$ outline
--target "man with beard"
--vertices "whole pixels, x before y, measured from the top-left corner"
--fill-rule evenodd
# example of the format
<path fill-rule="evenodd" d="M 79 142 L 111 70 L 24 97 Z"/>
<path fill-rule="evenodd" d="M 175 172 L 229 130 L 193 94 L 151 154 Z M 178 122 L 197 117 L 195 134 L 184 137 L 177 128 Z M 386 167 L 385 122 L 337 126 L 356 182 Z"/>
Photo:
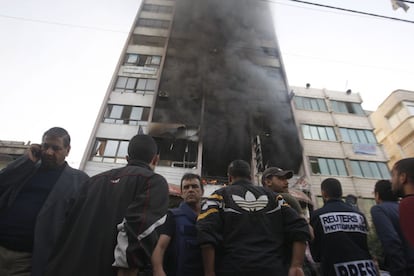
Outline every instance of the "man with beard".
<path fill-rule="evenodd" d="M 414 275 L 414 249 L 406 241 L 402 233 L 399 221 L 399 206 L 398 197 L 393 193 L 391 188 L 392 184 L 389 180 L 379 180 L 375 185 L 374 193 L 376 204 L 371 209 L 372 220 L 376 230 L 378 237 L 381 242 L 385 260 L 385 264 L 386 270 L 390 272 L 391 276 L 405 276 Z"/>
<path fill-rule="evenodd" d="M 393 192 L 399 196 L 402 196 L 403 198 L 400 203 L 399 210 L 399 216 L 401 228 L 405 238 L 406 238 L 412 247 L 414 247 L 414 158 L 405 158 L 407 159 L 402 159 L 396 162 L 392 170 L 392 188 Z"/>
<path fill-rule="evenodd" d="M 48 258 L 60 232 L 70 203 L 82 184 L 89 178 L 86 174 L 69 166 L 65 160 L 70 150 L 70 136 L 64 128 L 54 127 L 44 133 L 41 145 L 32 144 L 25 155 L 10 164 L 0 172 L 0 275 L 43 275 Z"/>

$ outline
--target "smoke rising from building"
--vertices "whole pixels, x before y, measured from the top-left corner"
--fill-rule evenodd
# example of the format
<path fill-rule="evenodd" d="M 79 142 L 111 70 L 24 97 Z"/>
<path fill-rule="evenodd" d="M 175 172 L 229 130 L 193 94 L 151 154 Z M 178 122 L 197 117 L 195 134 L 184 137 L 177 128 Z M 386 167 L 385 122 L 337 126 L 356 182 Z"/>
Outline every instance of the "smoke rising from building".
<path fill-rule="evenodd" d="M 261 138 L 264 163 L 298 171 L 301 161 L 301 148 L 290 105 L 287 87 L 281 66 L 280 58 L 269 7 L 266 2 L 249 0 L 176 0 L 175 14 L 166 57 L 159 87 L 159 93 L 153 115 L 153 122 L 173 124 L 183 124 L 188 129 L 199 129 L 198 137 L 202 143 L 203 175 L 212 176 L 218 175 L 225 176 L 228 163 L 235 159 L 252 160 L 252 142 L 257 135 Z M 170 137 L 171 144 L 178 137 Z"/>

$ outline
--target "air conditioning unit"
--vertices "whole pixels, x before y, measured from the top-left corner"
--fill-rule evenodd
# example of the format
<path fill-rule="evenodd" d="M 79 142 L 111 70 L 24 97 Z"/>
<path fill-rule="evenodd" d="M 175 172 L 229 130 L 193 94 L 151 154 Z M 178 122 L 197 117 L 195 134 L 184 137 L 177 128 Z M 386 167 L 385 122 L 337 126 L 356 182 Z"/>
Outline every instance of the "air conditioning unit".
<path fill-rule="evenodd" d="M 158 94 L 159 97 L 164 98 L 168 98 L 168 92 L 164 91 L 162 91 L 160 90 Z"/>

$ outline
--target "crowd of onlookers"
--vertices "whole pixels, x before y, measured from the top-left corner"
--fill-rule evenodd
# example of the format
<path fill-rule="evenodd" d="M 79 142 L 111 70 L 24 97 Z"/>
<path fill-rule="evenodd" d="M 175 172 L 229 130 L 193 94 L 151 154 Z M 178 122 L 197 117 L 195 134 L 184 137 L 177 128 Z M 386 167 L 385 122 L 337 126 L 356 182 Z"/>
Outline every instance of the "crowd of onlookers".
<path fill-rule="evenodd" d="M 343 200 L 341 183 L 335 178 L 325 178 L 320 185 L 324 205 L 306 217 L 298 200 L 289 193 L 288 181 L 294 172 L 271 166 L 263 172 L 260 184 L 252 181 L 250 164 L 242 160 L 233 160 L 227 168 L 229 184 L 204 197 L 204 187 L 199 175 L 191 173 L 183 174 L 180 185 L 182 202 L 174 208 L 169 208 L 169 195 L 168 184 L 164 177 L 154 172 L 159 159 L 157 144 L 151 136 L 138 134 L 129 141 L 126 166 L 109 170 L 89 178 L 84 172 L 70 167 L 65 160 L 70 151 L 70 136 L 64 128 L 54 127 L 44 133 L 41 144 L 32 144 L 25 155 L 11 163 L 0 172 L 0 276 L 84 276 L 136 275 L 219 276 L 322 275 L 326 276 L 383 275 L 414 276 L 414 158 L 401 159 L 393 167 L 391 180 L 378 180 L 374 190 L 376 205 L 371 208 L 372 225 L 381 244 L 383 259 L 371 254 L 368 243 L 369 223 L 354 201 Z"/>

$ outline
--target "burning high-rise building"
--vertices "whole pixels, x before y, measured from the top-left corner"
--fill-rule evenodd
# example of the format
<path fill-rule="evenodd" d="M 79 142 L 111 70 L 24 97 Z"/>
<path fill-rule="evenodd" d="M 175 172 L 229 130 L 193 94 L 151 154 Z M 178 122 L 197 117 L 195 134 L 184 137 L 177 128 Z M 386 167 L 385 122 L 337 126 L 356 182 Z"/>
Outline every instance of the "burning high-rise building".
<path fill-rule="evenodd" d="M 160 148 L 160 165 L 157 169 L 171 183 L 178 183 L 183 172 L 192 171 L 200 173 L 205 177 L 225 177 L 228 163 L 235 159 L 250 160 L 257 172 L 269 164 L 298 171 L 302 158 L 302 151 L 292 113 L 285 75 L 274 31 L 272 16 L 267 2 L 254 0 L 144 0 L 140 10 L 105 98 L 80 167 L 92 175 L 115 166 L 126 163 L 125 157 L 128 140 L 139 132 L 148 133 L 156 139 Z"/>

